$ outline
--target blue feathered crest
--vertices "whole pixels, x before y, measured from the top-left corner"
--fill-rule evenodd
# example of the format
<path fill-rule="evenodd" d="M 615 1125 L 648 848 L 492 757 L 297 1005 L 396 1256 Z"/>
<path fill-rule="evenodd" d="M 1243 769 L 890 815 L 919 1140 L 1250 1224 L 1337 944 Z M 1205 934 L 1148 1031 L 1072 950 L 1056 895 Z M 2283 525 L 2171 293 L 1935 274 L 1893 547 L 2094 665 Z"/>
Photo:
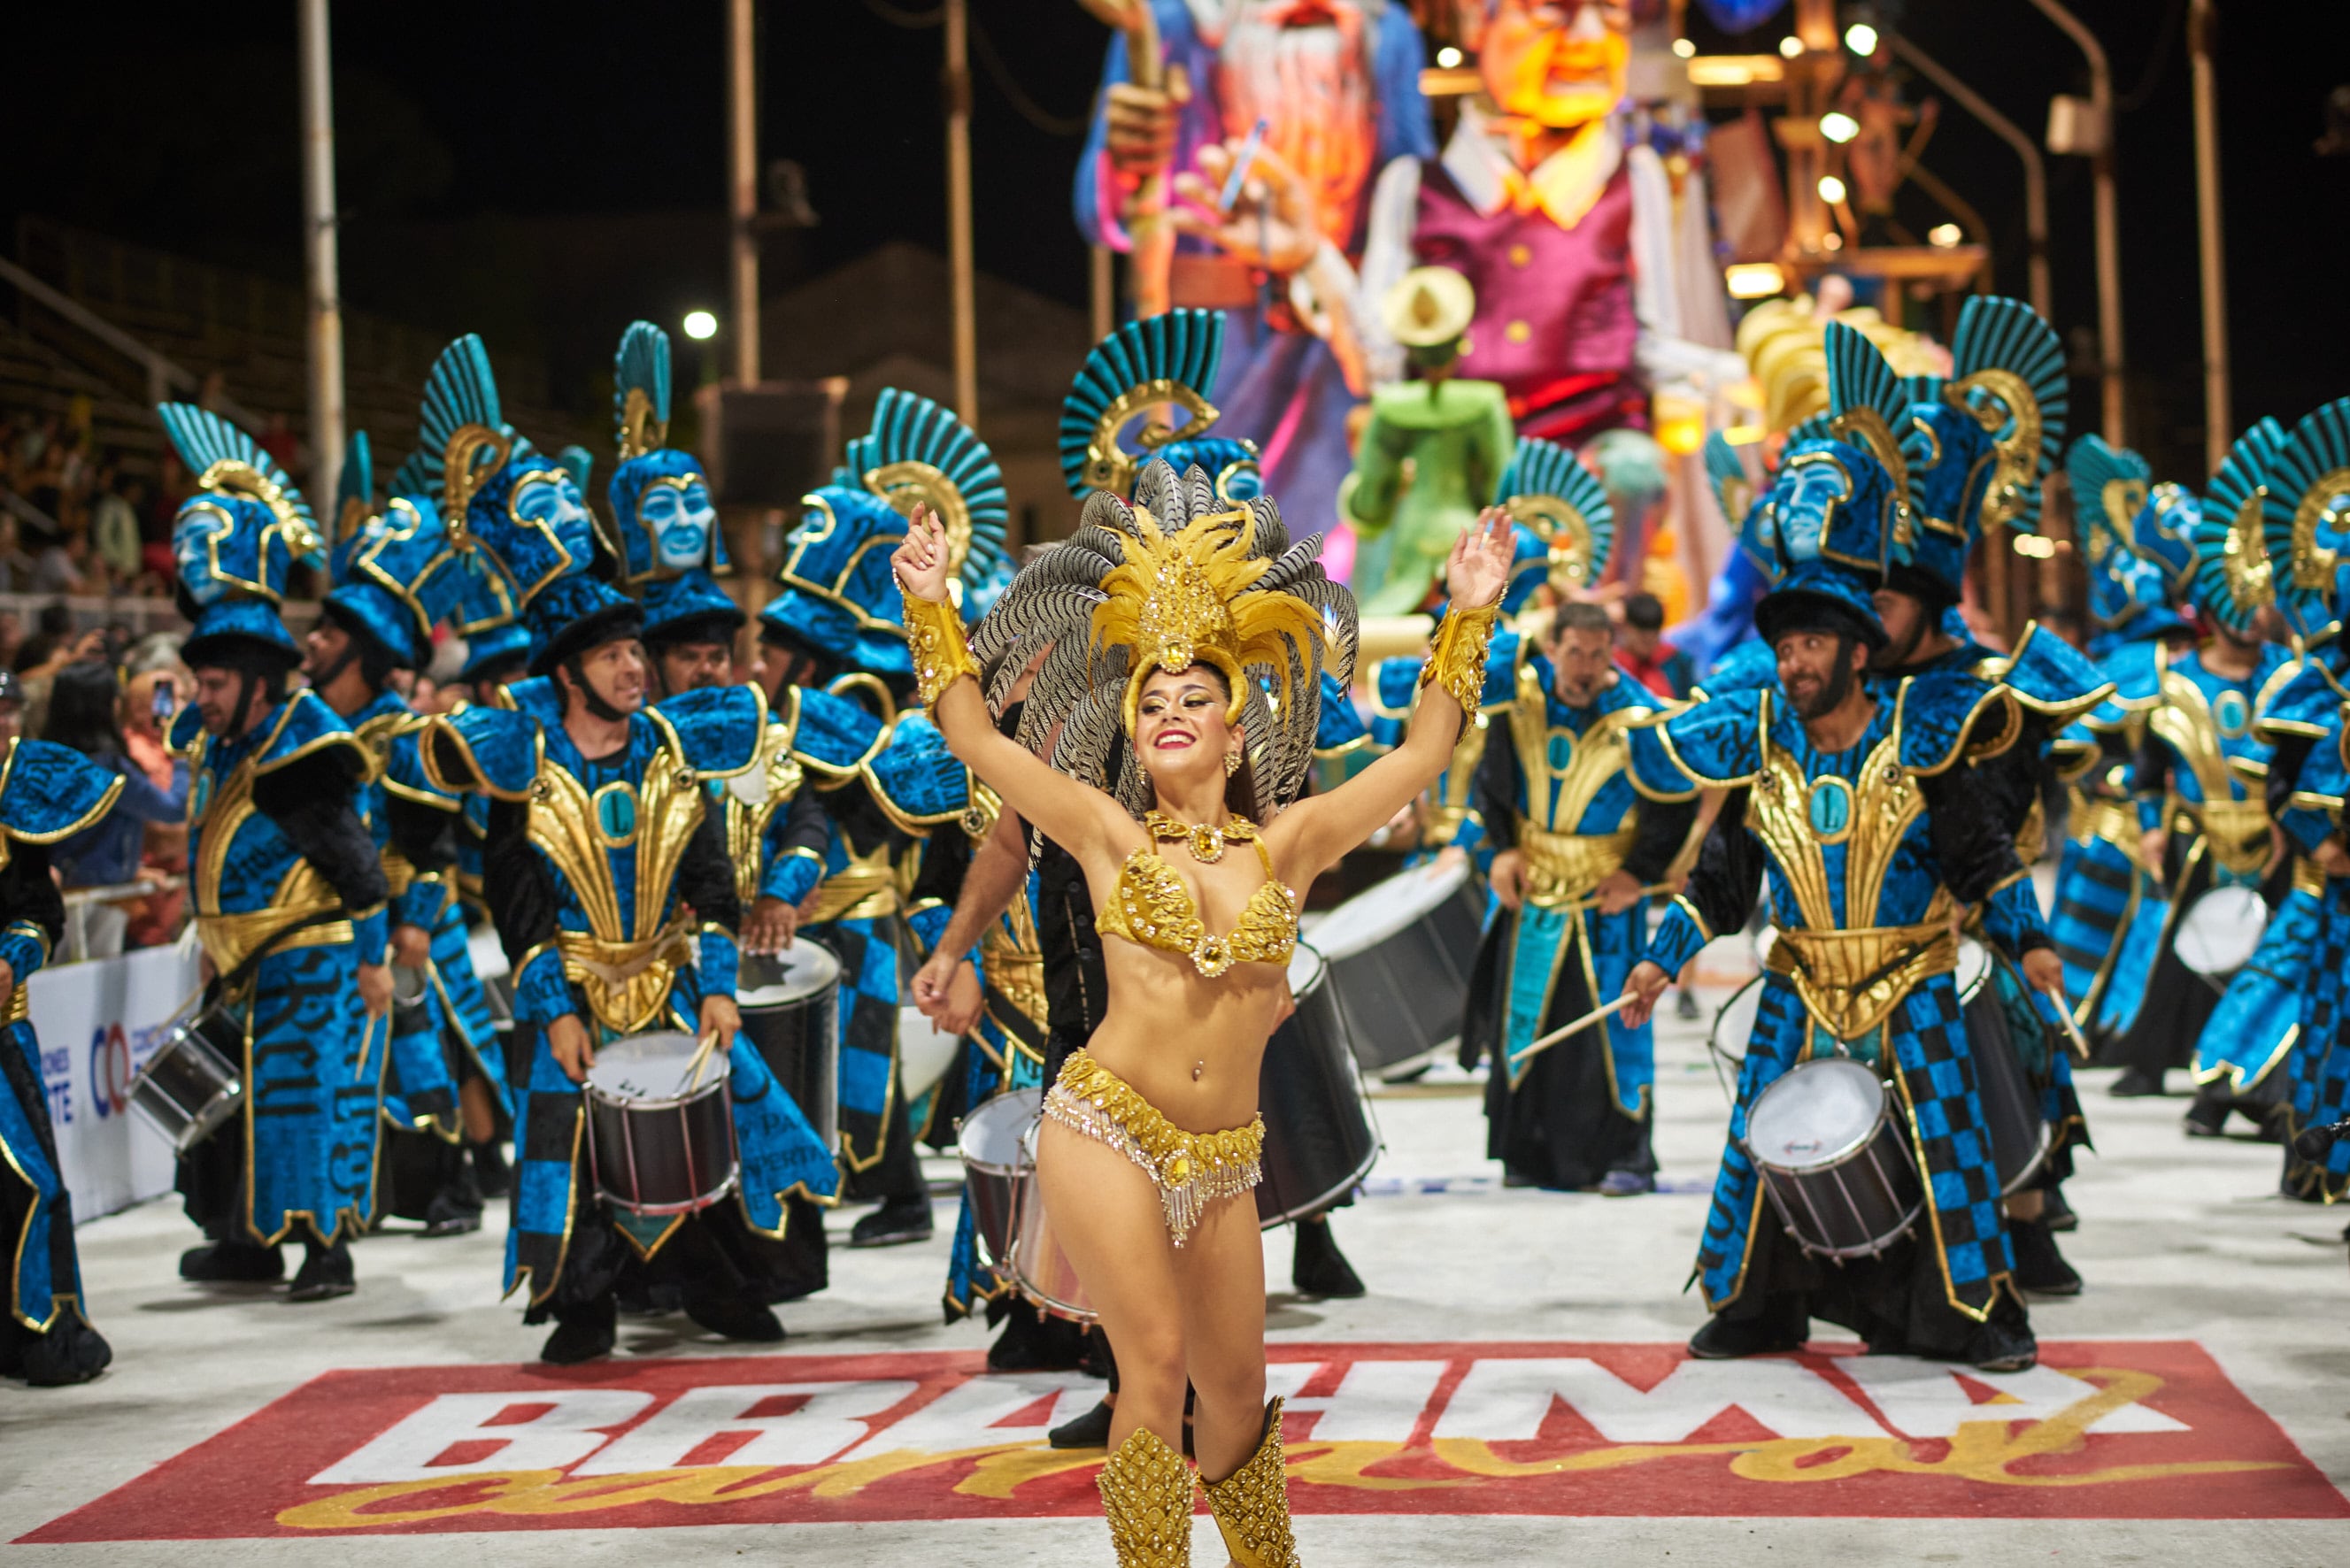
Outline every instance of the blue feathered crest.
<path fill-rule="evenodd" d="M 182 612 L 196 619 L 201 610 L 248 597 L 274 606 L 282 601 L 293 561 L 312 555 L 321 544 L 309 506 L 283 469 L 246 433 L 218 415 L 191 404 L 160 404 L 158 414 L 178 454 L 194 477 L 196 492 L 182 504 L 174 521 L 172 540 Z"/>
<path fill-rule="evenodd" d="M 1733 535 L 1743 536 L 1743 524 L 1757 498 L 1757 486 L 1738 450 L 1718 431 L 1709 433 L 1702 449 L 1704 470 L 1723 519 Z"/>
<path fill-rule="evenodd" d="M 2267 555 L 2263 534 L 2261 488 L 2264 473 L 2287 436 L 2278 421 L 2264 417 L 2237 438 L 2207 487 L 2194 535 L 2195 566 L 2191 591 L 2196 603 L 2240 635 L 2247 635 L 2260 608 L 2277 602 L 2277 569 Z"/>
<path fill-rule="evenodd" d="M 556 455 L 556 461 L 570 475 L 583 495 L 590 494 L 589 483 L 593 470 L 594 455 L 584 446 L 574 443 L 564 447 Z"/>
<path fill-rule="evenodd" d="M 2176 596 L 2185 595 L 2195 574 L 2196 554 L 2195 539 L 2200 515 L 2199 501 L 2189 489 L 2174 482 L 2164 482 L 2148 490 L 2147 502 L 2131 521 L 2130 539 L 2133 550 L 2162 569 L 2169 590 Z"/>
<path fill-rule="evenodd" d="M 627 327 L 615 357 L 615 401 L 616 441 L 622 461 L 666 445 L 671 398 L 671 345 L 667 333 L 653 323 L 639 318 Z"/>
<path fill-rule="evenodd" d="M 931 400 L 895 389 L 885 389 L 878 399 L 870 431 L 847 443 L 847 466 L 859 484 L 909 515 L 917 502 L 927 504 L 947 531 L 951 573 L 961 580 L 967 593 L 995 577 L 1007 564 L 1008 504 L 1001 469 L 989 446 L 949 409 Z"/>
<path fill-rule="evenodd" d="M 349 557 L 374 507 L 373 470 L 369 440 L 364 431 L 353 431 L 347 441 L 343 461 L 338 471 L 336 514 L 332 538 L 328 545 L 328 565 L 330 576 L 338 583 L 348 579 Z"/>
<path fill-rule="evenodd" d="M 1566 449 L 1544 438 L 1523 438 L 1497 485 L 1495 502 L 1508 510 L 1514 521 L 1531 530 L 1545 545 L 1553 580 L 1563 588 L 1586 588 L 1597 582 L 1607 567 L 1615 535 L 1613 508 L 1600 482 Z"/>
<path fill-rule="evenodd" d="M 317 547 L 317 524 L 311 508 L 285 470 L 251 436 L 223 417 L 190 403 L 160 404 L 158 411 L 167 434 L 199 489 L 235 495 L 261 503 L 286 528 L 289 545 L 296 531 L 309 535 L 308 543 L 293 547 L 295 556 L 306 555 Z"/>
<path fill-rule="evenodd" d="M 1142 465 L 1171 443 L 1196 439 L 1214 424 L 1219 412 L 1206 399 L 1213 388 L 1221 361 L 1224 327 L 1222 312 L 1183 307 L 1128 323 L 1095 346 L 1063 403 L 1059 439 L 1062 472 L 1071 494 L 1083 498 L 1099 488 L 1128 499 Z M 1122 446 L 1119 432 L 1133 420 L 1167 402 L 1181 407 L 1188 419 L 1179 429 L 1155 424 L 1139 434 L 1139 452 Z"/>
<path fill-rule="evenodd" d="M 2002 523 L 2022 531 L 2036 531 L 2041 508 L 2042 483 L 2056 463 L 2069 419 L 2069 390 L 2063 344 L 2054 328 L 2026 302 L 2004 296 L 1977 296 L 1965 302 L 1952 342 L 1953 373 L 1942 394 L 1973 414 L 1989 433 L 1999 453 L 1999 464 L 1981 514 L 1984 526 Z"/>
<path fill-rule="evenodd" d="M 529 443 L 504 422 L 494 373 L 482 338 L 471 332 L 452 342 L 436 359 L 429 374 L 421 413 L 418 460 L 425 483 L 423 493 L 440 502 L 453 530 L 464 526 L 467 504 L 477 488 L 508 462 L 533 452 Z M 461 467 L 453 481 L 448 467 L 453 459 Z"/>
<path fill-rule="evenodd" d="M 2074 441 L 2064 461 L 2075 514 L 2075 528 L 2091 560 L 2100 559 L 2111 543 L 2129 547 L 2132 521 L 2146 503 L 2151 483 L 2151 467 L 2134 449 L 2111 447 L 2098 435 L 2090 432 Z M 2110 544 L 2101 546 L 2100 535 Z"/>
<path fill-rule="evenodd" d="M 1824 346 L 1828 364 L 1828 406 L 1825 416 L 1830 435 L 1867 452 L 1883 466 L 1890 480 L 1897 522 L 1914 504 L 1911 477 L 1901 443 L 1911 400 L 1901 378 L 1866 335 L 1840 321 L 1829 321 L 1824 330 Z"/>
<path fill-rule="evenodd" d="M 2280 607 L 2298 634 L 2313 641 L 2337 632 L 2350 615 L 2350 397 L 2331 400 L 2300 420 L 2263 472 L 2262 534 Z"/>

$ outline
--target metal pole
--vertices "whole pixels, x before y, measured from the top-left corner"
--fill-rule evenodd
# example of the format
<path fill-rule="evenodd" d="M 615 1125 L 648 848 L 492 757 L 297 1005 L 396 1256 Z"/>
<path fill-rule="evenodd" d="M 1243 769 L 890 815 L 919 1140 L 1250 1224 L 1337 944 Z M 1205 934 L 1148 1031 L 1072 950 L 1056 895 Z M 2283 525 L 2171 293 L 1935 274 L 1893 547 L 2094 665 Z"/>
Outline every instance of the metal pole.
<path fill-rule="evenodd" d="M 760 381 L 759 253 L 754 226 L 758 207 L 754 0 L 728 0 L 729 185 L 732 224 L 730 270 L 733 319 L 728 325 L 733 339 L 735 380 L 744 387 Z"/>
<path fill-rule="evenodd" d="M 1107 337 L 1115 327 L 1116 307 L 1115 281 L 1115 254 L 1107 245 L 1096 244 L 1089 247 L 1089 309 L 1091 337 L 1096 344 Z"/>
<path fill-rule="evenodd" d="M 974 283 L 969 123 L 971 98 L 967 55 L 967 0 L 944 0 L 945 71 L 952 360 L 957 413 L 968 427 L 978 427 Z"/>
<path fill-rule="evenodd" d="M 2196 147 L 2206 410 L 2206 472 L 2216 472 L 2228 452 L 2232 428 L 2226 305 L 2216 77 L 2212 48 L 2216 17 L 2213 0 L 2190 0 L 2188 21 Z"/>
<path fill-rule="evenodd" d="M 345 436 L 344 369 L 340 317 L 328 0 L 297 0 L 307 299 L 308 410 L 313 494 L 331 497 L 338 477 Z"/>
<path fill-rule="evenodd" d="M 2033 4 L 2070 36 L 2085 54 L 2091 78 L 2091 104 L 2099 127 L 2099 145 L 2093 161 L 2095 254 L 2099 295 L 2099 343 L 2103 437 L 2116 446 L 2125 443 L 2123 318 L 2118 255 L 2117 215 L 2113 160 L 2114 125 L 2110 68 L 2101 45 L 2094 34 L 2057 0 L 2032 0 Z"/>
<path fill-rule="evenodd" d="M 1949 95 L 2011 146 L 2023 162 L 2028 252 L 2028 296 L 2034 309 L 2045 319 L 2053 317 L 2047 248 L 2047 213 L 2044 160 L 2034 140 L 1971 88 L 1900 33 L 1887 35 L 1895 54 Z"/>

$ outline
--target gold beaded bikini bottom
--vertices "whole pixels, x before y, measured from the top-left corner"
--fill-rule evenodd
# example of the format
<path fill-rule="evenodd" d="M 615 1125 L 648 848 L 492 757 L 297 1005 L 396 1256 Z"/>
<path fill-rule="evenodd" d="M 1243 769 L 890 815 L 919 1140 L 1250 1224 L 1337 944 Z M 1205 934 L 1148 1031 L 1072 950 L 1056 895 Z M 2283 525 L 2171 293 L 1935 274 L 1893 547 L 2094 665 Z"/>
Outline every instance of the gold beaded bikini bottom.
<path fill-rule="evenodd" d="M 1243 1127 L 1196 1135 L 1175 1127 L 1136 1089 L 1079 1049 L 1068 1058 L 1043 1103 L 1044 1115 L 1123 1154 L 1145 1172 L 1158 1187 L 1172 1244 L 1180 1248 L 1211 1202 L 1249 1192 L 1261 1181 L 1264 1125 L 1260 1116 Z"/>

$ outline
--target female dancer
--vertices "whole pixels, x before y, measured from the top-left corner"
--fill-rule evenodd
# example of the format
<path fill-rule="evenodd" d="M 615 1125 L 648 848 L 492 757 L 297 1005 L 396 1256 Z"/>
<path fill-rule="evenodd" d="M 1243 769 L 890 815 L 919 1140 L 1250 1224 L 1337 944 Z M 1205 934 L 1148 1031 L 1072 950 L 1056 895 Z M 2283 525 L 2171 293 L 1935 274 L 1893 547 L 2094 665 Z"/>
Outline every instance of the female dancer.
<path fill-rule="evenodd" d="M 1049 1090 L 1038 1147 L 1038 1176 L 1055 1230 L 1118 1354 L 1121 1386 L 1099 1484 L 1121 1568 L 1188 1564 L 1193 1481 L 1181 1456 L 1187 1378 L 1196 1391 L 1195 1449 L 1210 1504 L 1231 1555 L 1247 1568 L 1294 1566 L 1277 1402 L 1264 1401 L 1263 1276 L 1256 1210 L 1245 1198 L 1258 1179 L 1263 1126 L 1255 1110 L 1262 1051 L 1284 1008 L 1301 889 L 1439 778 L 1474 701 L 1513 549 L 1508 518 L 1492 512 L 1454 547 L 1446 574 L 1453 599 L 1422 676 L 1425 691 L 1402 744 L 1340 787 L 1295 805 L 1259 828 L 1256 807 L 1294 795 L 1314 731 L 1323 639 L 1334 622 L 1343 667 L 1353 660 L 1352 600 L 1321 574 L 1311 540 L 1291 549 L 1269 498 L 1229 507 L 1197 468 L 1180 481 L 1163 462 L 1147 472 L 1132 511 L 1106 492 L 1092 497 L 1078 534 L 1024 570 L 977 631 L 979 649 L 1014 677 L 1045 647 L 1018 741 L 997 732 L 976 678 L 983 672 L 948 598 L 949 535 L 920 506 L 894 559 L 923 698 L 953 752 L 1028 822 L 1071 851 L 1085 869 L 1100 919 L 1108 996 L 1101 1026 Z M 1060 729 L 1052 766 L 1021 743 Z"/>

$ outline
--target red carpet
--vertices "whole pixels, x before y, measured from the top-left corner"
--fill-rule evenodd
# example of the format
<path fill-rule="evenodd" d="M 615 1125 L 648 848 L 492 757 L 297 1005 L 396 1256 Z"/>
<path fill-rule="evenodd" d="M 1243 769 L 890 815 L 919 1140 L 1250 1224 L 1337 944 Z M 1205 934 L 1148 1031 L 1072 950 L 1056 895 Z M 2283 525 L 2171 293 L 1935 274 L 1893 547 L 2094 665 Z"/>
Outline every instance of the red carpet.
<path fill-rule="evenodd" d="M 2350 1504 L 2193 1342 L 2043 1343 L 2042 1366 L 2019 1377 L 1982 1378 L 1904 1359 L 1813 1355 L 1734 1363 L 1692 1363 L 1679 1345 L 1557 1344 L 1277 1345 L 1273 1386 L 1292 1397 L 1287 1430 L 1296 1512 L 1653 1516 L 2346 1518 Z M 625 1360 L 568 1371 L 508 1366 L 357 1370 L 324 1375 L 112 1493 L 22 1538 L 28 1542 L 775 1522 L 1093 1514 L 1096 1454 L 1055 1454 L 1042 1443 L 1045 1428 L 1092 1405 L 1101 1385 L 1072 1376 L 984 1376 L 978 1354 Z"/>

